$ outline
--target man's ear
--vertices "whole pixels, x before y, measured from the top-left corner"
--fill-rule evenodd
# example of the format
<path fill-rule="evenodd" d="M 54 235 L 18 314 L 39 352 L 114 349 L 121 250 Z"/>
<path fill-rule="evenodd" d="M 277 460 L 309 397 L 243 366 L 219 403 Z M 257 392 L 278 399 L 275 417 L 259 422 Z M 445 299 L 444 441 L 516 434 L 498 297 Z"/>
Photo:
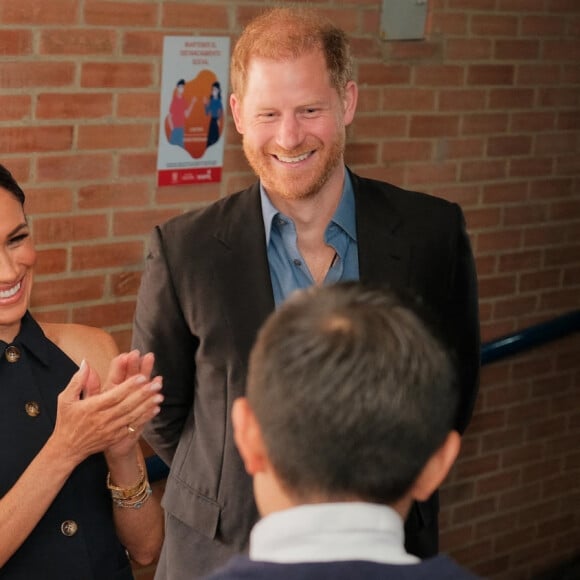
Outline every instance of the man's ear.
<path fill-rule="evenodd" d="M 443 443 L 430 458 L 426 464 L 413 485 L 411 492 L 413 499 L 420 501 L 426 501 L 441 484 L 449 472 L 457 457 L 461 446 L 461 438 L 458 432 L 451 431 Z"/>
<path fill-rule="evenodd" d="M 240 397 L 234 401 L 232 411 L 232 420 L 234 431 L 234 439 L 243 461 L 246 470 L 249 475 L 253 476 L 260 472 L 265 471 L 268 463 L 266 450 L 263 440 L 261 430 L 254 413 L 246 397 Z"/>
<path fill-rule="evenodd" d="M 241 117 L 242 117 L 241 113 L 242 113 L 241 109 L 242 105 L 235 93 L 230 94 L 230 106 L 235 125 L 237 130 L 239 134 L 243 135 L 244 132 Z"/>

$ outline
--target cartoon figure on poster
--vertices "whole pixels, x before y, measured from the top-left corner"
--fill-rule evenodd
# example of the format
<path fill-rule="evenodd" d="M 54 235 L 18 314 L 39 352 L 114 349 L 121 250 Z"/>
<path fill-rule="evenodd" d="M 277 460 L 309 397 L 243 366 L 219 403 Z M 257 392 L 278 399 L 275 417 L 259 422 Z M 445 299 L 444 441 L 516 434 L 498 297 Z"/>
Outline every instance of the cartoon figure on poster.
<path fill-rule="evenodd" d="M 184 147 L 185 120 L 190 116 L 192 109 L 197 99 L 194 95 L 188 107 L 186 99 L 184 97 L 185 83 L 185 79 L 180 79 L 177 83 L 167 118 L 167 122 L 169 126 L 170 130 L 169 142 L 174 145 Z"/>
<path fill-rule="evenodd" d="M 203 156 L 207 148 L 216 143 L 219 139 L 223 130 L 223 106 L 221 96 L 221 86 L 216 76 L 212 71 L 206 69 L 201 71 L 195 78 L 188 81 L 181 79 L 176 83 L 168 113 L 165 119 L 165 133 L 168 143 L 180 147 L 189 153 L 192 158 L 197 159 Z"/>
<path fill-rule="evenodd" d="M 219 123 L 223 114 L 223 109 L 221 97 L 221 88 L 220 83 L 216 81 L 212 85 L 210 98 L 204 98 L 205 113 L 210 117 L 209 127 L 207 137 L 207 148 L 218 141 L 220 134 L 220 128 Z"/>

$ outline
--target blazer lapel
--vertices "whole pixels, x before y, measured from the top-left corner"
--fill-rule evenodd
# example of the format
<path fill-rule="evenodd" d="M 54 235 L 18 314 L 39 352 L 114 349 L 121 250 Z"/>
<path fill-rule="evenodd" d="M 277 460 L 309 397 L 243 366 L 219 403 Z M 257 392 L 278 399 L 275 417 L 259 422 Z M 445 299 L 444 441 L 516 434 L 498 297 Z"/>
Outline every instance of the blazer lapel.
<path fill-rule="evenodd" d="M 403 218 L 389 195 L 389 185 L 375 182 L 361 178 L 351 173 L 355 199 L 357 230 L 357 239 L 359 259 L 359 274 L 362 282 L 376 284 L 386 284 L 396 286 L 407 286 L 410 277 L 411 247 L 412 241 L 403 239 L 397 233 Z"/>
<path fill-rule="evenodd" d="M 245 366 L 259 327 L 274 309 L 274 301 L 266 250 L 265 238 L 258 183 L 228 200 L 215 233 L 217 246 L 215 260 L 216 277 L 221 277 L 221 285 L 213 299 L 222 301 L 223 310 L 233 333 L 236 349 L 242 358 L 241 363 Z"/>

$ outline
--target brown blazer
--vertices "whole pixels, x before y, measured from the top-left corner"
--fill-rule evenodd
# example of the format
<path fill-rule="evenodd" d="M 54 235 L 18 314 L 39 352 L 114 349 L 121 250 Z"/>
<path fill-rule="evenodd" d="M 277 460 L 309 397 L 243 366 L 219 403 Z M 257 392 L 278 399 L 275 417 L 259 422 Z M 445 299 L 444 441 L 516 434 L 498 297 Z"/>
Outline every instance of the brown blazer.
<path fill-rule="evenodd" d="M 258 183 L 246 190 L 173 219 L 153 231 L 135 314 L 133 347 L 156 353 L 156 372 L 164 377 L 164 400 L 161 413 L 151 422 L 145 437 L 156 452 L 171 467 L 163 500 L 167 516 L 166 541 L 156 577 L 176 579 L 201 575 L 222 564 L 232 554 L 247 548 L 249 532 L 257 517 L 251 485 L 233 441 L 230 413 L 233 400 L 244 394 L 248 356 L 259 327 L 274 308 Z M 462 432 L 469 421 L 476 396 L 480 353 L 476 278 L 473 259 L 461 210 L 456 204 L 351 174 L 355 197 L 360 277 L 362 281 L 407 286 L 419 293 L 444 322 L 444 330 L 457 352 L 462 398 L 456 426 Z M 424 553 L 436 551 L 436 501 L 422 505 L 407 533 L 434 520 L 435 545 Z"/>

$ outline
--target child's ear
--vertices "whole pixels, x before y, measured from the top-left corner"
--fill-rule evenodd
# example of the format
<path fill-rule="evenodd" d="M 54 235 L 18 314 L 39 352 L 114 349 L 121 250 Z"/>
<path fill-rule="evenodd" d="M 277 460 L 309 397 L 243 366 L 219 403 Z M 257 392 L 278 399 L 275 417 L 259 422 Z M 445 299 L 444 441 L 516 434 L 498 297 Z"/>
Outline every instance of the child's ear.
<path fill-rule="evenodd" d="M 249 475 L 253 476 L 265 470 L 267 463 L 267 457 L 266 450 L 263 440 L 261 430 L 254 413 L 246 397 L 240 397 L 234 401 L 232 411 L 232 420 L 234 431 L 234 439 L 243 461 L 246 470 Z"/>
<path fill-rule="evenodd" d="M 426 464 L 413 485 L 411 492 L 413 499 L 420 501 L 426 501 L 441 484 L 449 472 L 457 457 L 461 446 L 461 439 L 459 433 L 455 431 L 451 431 L 448 435 L 443 444 L 435 451 Z"/>

